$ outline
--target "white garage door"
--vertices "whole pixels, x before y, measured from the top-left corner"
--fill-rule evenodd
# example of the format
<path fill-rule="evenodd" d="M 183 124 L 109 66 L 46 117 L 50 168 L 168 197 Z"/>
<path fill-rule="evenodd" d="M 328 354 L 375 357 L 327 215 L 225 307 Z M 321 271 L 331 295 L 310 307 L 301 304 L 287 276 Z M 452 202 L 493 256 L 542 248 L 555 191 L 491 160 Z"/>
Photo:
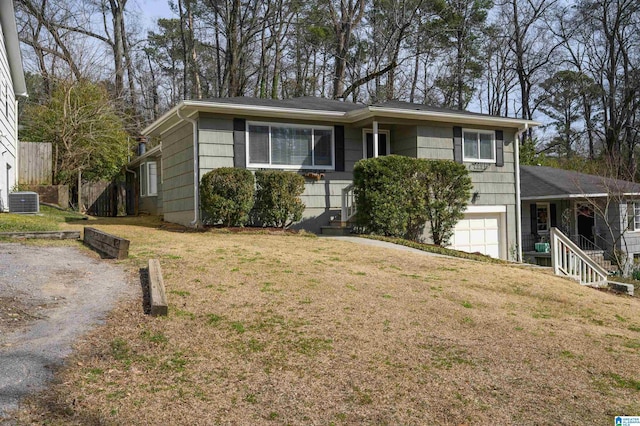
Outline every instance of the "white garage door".
<path fill-rule="evenodd" d="M 466 214 L 462 220 L 458 222 L 455 228 L 451 243 L 451 247 L 457 250 L 473 253 L 477 252 L 497 258 L 500 258 L 500 231 L 499 227 L 500 221 L 500 214 L 486 214 Z"/>

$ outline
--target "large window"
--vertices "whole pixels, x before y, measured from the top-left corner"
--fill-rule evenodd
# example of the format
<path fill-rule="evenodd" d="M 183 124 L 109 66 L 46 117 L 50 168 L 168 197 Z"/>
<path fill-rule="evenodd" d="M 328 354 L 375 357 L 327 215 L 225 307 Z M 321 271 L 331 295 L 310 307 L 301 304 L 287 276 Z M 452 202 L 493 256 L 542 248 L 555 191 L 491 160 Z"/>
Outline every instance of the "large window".
<path fill-rule="evenodd" d="M 332 127 L 266 123 L 257 123 L 247 123 L 247 148 L 248 166 L 267 168 L 314 169 L 334 169 L 334 136 Z"/>
<path fill-rule="evenodd" d="M 549 232 L 550 227 L 549 204 L 536 204 L 536 224 L 537 230 L 536 228 L 537 233 L 545 233 Z"/>
<path fill-rule="evenodd" d="M 640 231 L 640 201 L 631 202 L 631 201 L 627 203 L 627 231 Z"/>
<path fill-rule="evenodd" d="M 140 196 L 157 196 L 157 163 L 152 161 L 141 164 L 140 169 Z"/>
<path fill-rule="evenodd" d="M 495 134 L 493 131 L 471 130 L 465 129 L 463 132 L 463 161 L 486 162 L 495 162 Z"/>

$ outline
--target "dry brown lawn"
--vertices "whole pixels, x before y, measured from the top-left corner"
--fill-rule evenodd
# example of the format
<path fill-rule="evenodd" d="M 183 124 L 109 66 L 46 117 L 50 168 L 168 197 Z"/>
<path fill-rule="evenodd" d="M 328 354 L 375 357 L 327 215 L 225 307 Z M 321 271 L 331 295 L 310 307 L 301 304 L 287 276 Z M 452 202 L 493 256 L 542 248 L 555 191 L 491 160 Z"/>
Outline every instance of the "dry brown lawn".
<path fill-rule="evenodd" d="M 123 263 L 137 273 L 149 258 L 160 258 L 170 303 L 169 317 L 155 318 L 143 315 L 140 299 L 123 303 L 112 314 L 106 324 L 78 344 L 76 352 L 48 391 L 31 399 L 18 415 L 21 423 L 82 424 L 319 424 L 387 424 L 391 425 L 462 424 L 612 424 L 614 415 L 640 415 L 640 299 L 600 292 L 532 269 L 421 255 L 308 236 L 178 232 L 174 229 L 161 229 L 151 218 L 92 221 L 91 226 L 131 239 L 131 258 Z"/>

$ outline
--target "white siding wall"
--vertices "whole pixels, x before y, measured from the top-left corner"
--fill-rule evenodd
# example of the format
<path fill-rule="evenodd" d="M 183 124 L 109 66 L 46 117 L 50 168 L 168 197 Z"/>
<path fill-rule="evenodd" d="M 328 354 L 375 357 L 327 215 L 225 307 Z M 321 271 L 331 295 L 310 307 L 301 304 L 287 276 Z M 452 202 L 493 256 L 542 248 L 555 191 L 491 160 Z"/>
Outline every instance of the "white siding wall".
<path fill-rule="evenodd" d="M 0 207 L 8 209 L 7 194 L 16 185 L 17 160 L 17 141 L 16 108 L 15 95 L 11 78 L 4 38 L 2 31 L 0 31 L 0 137 Z"/>

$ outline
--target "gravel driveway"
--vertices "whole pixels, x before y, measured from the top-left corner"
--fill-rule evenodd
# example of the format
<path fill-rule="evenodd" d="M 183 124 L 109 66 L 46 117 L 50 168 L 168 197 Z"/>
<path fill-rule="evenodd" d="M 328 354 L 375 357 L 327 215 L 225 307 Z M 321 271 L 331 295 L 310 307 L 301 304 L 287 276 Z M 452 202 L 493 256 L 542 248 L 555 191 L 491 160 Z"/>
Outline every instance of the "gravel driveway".
<path fill-rule="evenodd" d="M 71 352 L 73 342 L 92 327 L 100 323 L 119 298 L 132 297 L 139 292 L 139 286 L 134 285 L 124 269 L 108 261 L 104 261 L 91 257 L 74 247 L 38 247 L 19 244 L 0 243 L 0 422 L 8 411 L 16 408 L 20 399 L 27 394 L 41 389 L 52 376 L 52 367 L 62 364 L 65 357 Z"/>

